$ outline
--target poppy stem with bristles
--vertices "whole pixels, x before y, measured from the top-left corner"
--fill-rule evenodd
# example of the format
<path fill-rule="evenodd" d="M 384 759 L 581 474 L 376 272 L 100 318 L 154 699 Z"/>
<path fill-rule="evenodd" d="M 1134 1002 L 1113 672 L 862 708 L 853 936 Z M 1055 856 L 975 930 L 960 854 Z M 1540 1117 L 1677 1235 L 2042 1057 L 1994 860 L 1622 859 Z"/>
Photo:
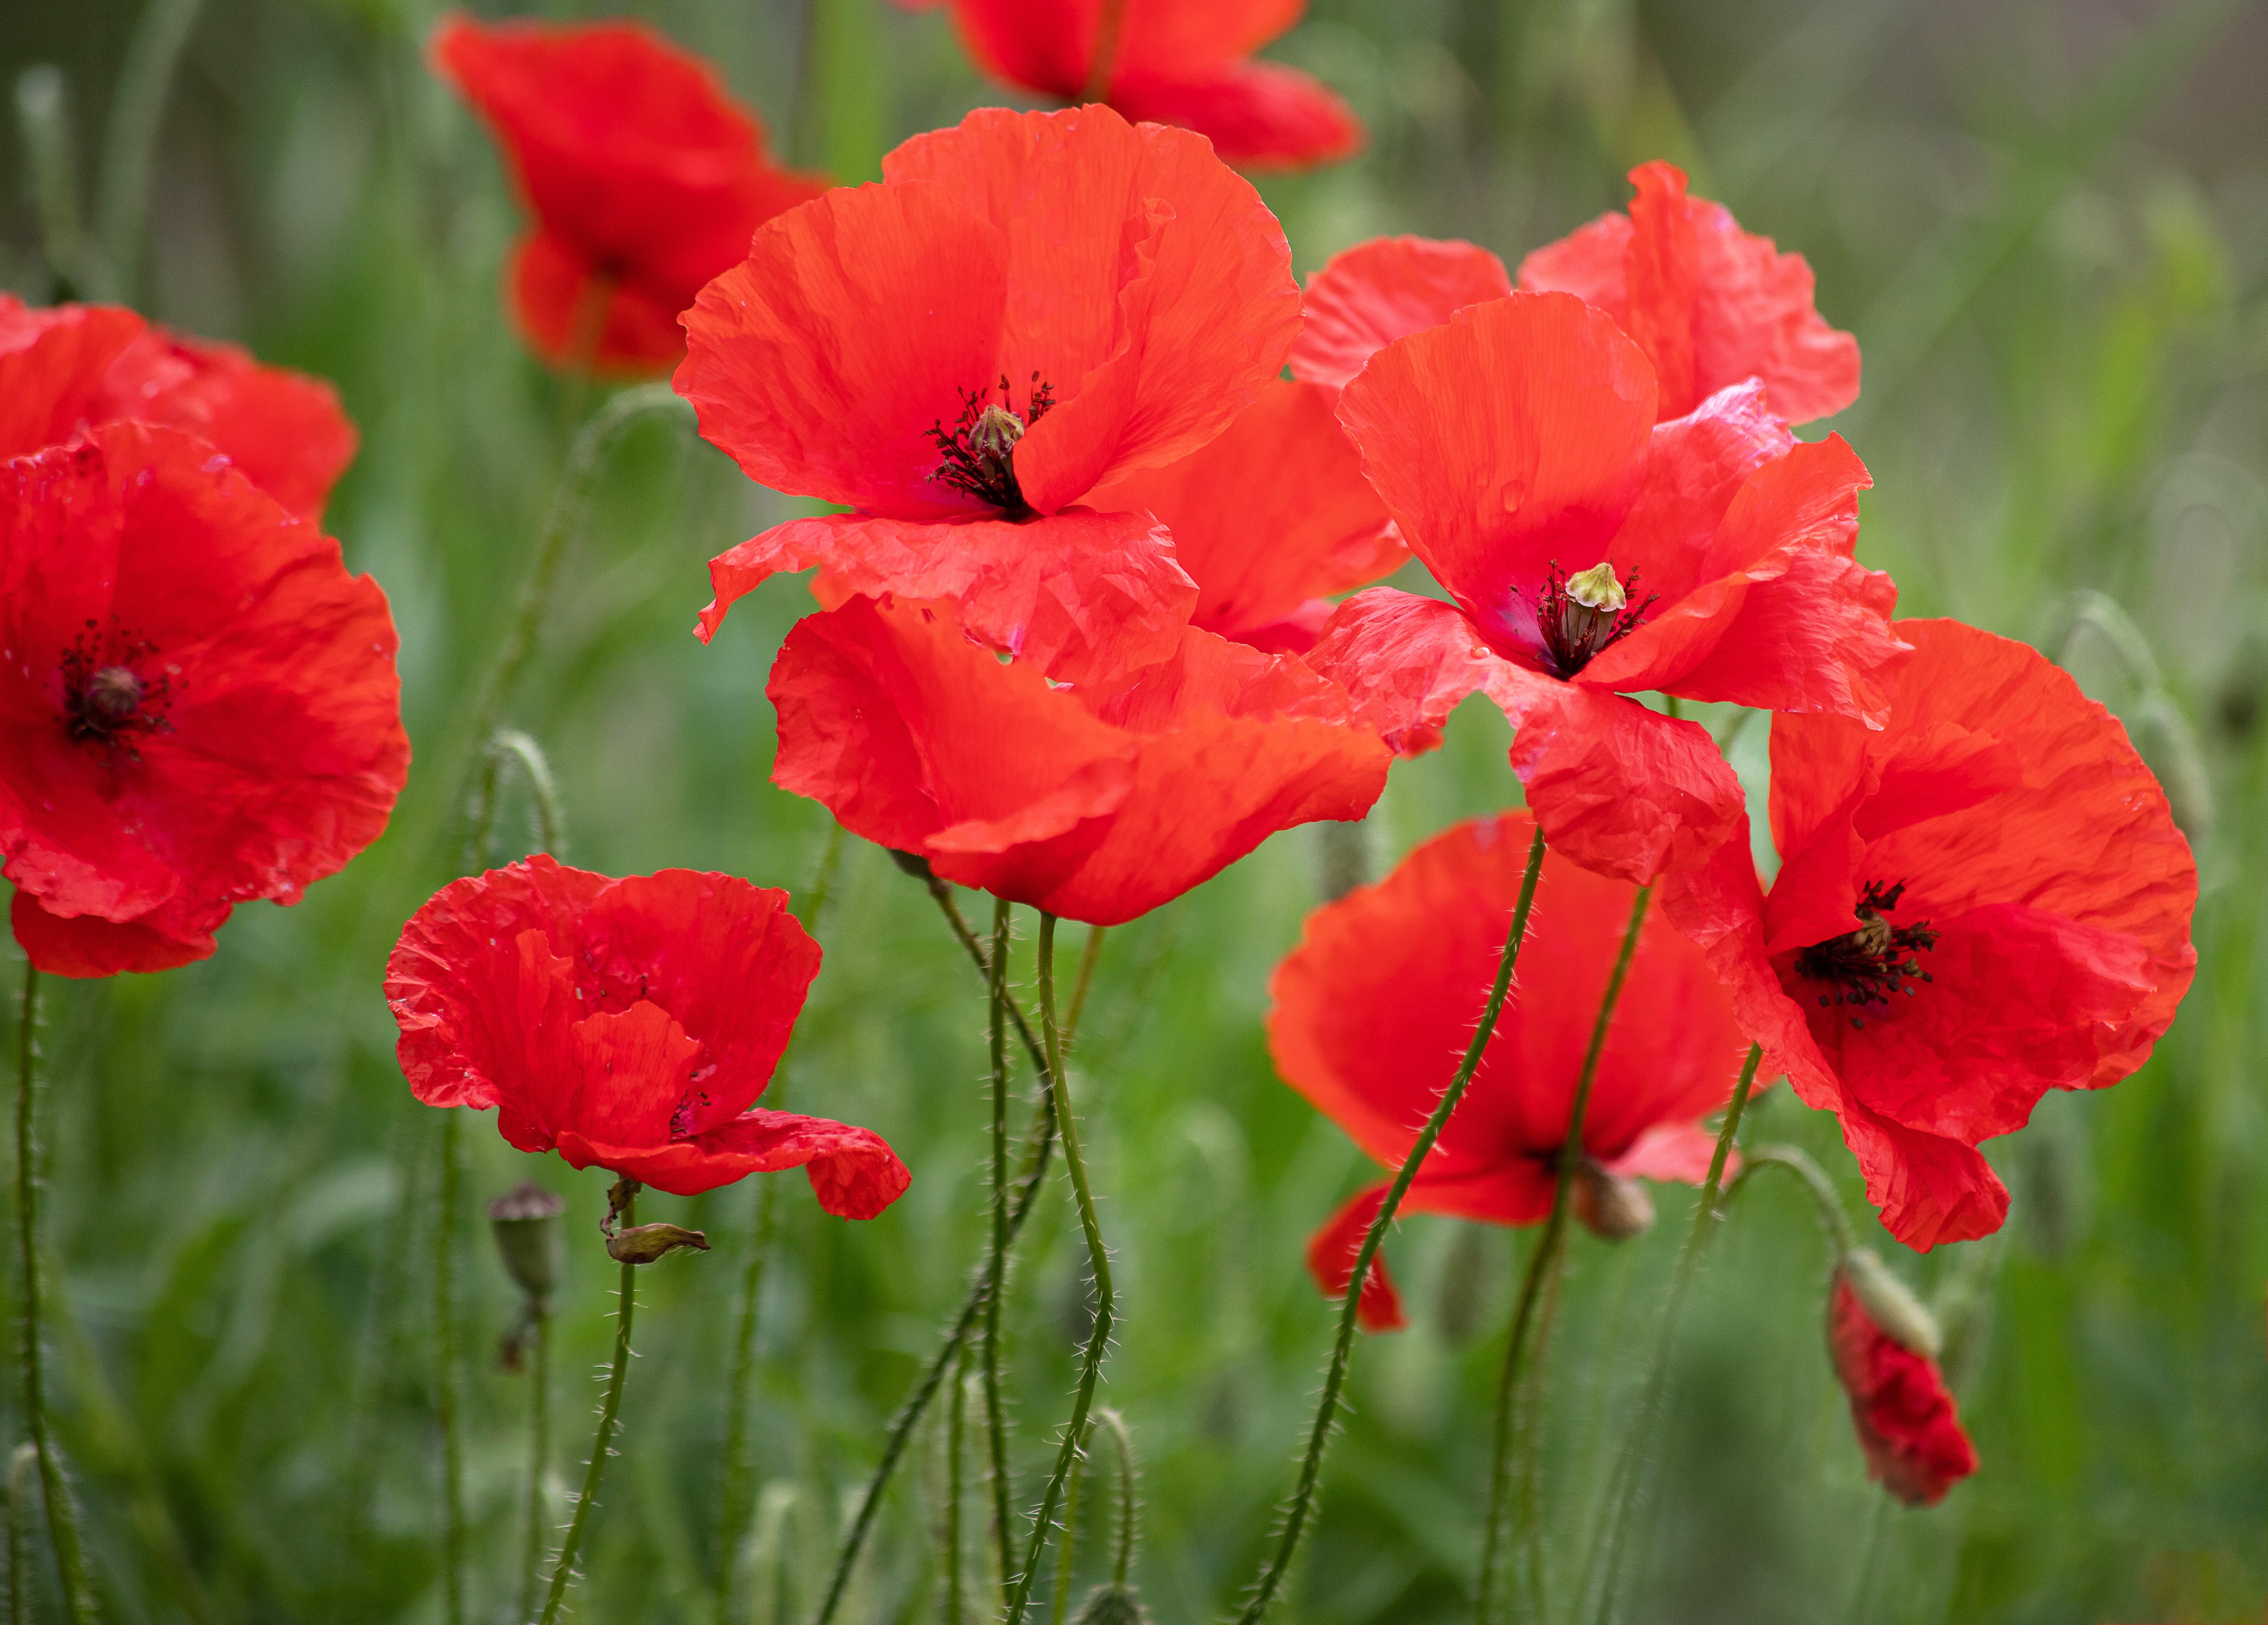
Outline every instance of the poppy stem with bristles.
<path fill-rule="evenodd" d="M 1537 1242 L 1513 1324 L 1499 1386 L 1491 1482 L 1476 1614 L 1480 1625 L 1489 1625 L 1495 1601 L 1496 1580 L 1511 1482 L 1512 1445 L 1518 1430 L 1512 1424 L 1523 1376 L 1540 1371 L 1557 1298 L 1557 1278 L 1564 1261 L 1567 1220 L 1584 1157 L 1582 1135 L 1603 1051 L 1648 912 L 1653 887 L 1638 889 L 1619 950 L 1604 990 L 1579 1076 L 1563 1140 L 1551 1210 Z M 1536 1441 L 1529 1436 L 1521 1459 L 1520 1539 L 1531 1591 L 1541 1593 L 1540 1551 L 1535 1545 L 1541 1521 L 1535 1516 Z M 1540 1290 L 1547 1311 L 1539 1318 L 1533 1312 Z M 1532 1327 L 1538 1327 L 1532 1355 L 1526 1347 Z"/>
<path fill-rule="evenodd" d="M 525 1502 L 526 1534 L 517 1621 L 525 1621 L 533 1615 L 541 1579 L 547 1523 L 545 1508 L 549 1447 L 549 1307 L 533 1312 L 529 1329 L 530 1424 Z"/>
<path fill-rule="evenodd" d="M 1011 938 L 1011 904 L 1004 898 L 996 900 L 989 969 L 989 1048 L 990 1066 L 991 1189 L 990 1240 L 984 1278 L 995 1283 L 1004 1281 L 1011 1234 L 1009 1221 L 1008 1106 L 1010 1085 L 1006 1046 L 1007 962 Z M 1002 1292 L 995 1289 L 985 1295 L 981 1355 L 981 1366 L 991 1491 L 993 1532 L 1004 1586 L 1013 1574 L 1012 1486 L 1009 1476 L 1005 1422 L 1000 1385 L 1000 1327 Z"/>
<path fill-rule="evenodd" d="M 1005 1625 L 1020 1625 L 1071 1467 L 1082 1445 L 1086 1423 L 1115 1318 L 1116 1301 L 1108 1249 L 1103 1240 L 1062 1062 L 1052 964 L 1057 916 L 1042 910 L 1038 945 L 1038 974 L 1042 1035 L 1052 1089 L 1056 1126 L 1087 1246 L 1095 1293 L 1094 1321 L 1086 1344 L 1072 1406 L 1053 1471 L 1035 1517 L 1023 1564 L 1015 1577 L 1006 1609 Z"/>
<path fill-rule="evenodd" d="M 447 1625 L 461 1625 L 464 1616 L 464 1577 L 466 1521 L 463 1492 L 463 1453 L 457 1387 L 455 1261 L 455 1216 L 461 1201 L 461 1158 L 459 1113 L 450 1110 L 441 1113 L 438 1183 L 432 1261 L 434 1317 L 435 1404 L 442 1448 L 442 1570 L 444 1618 Z"/>
<path fill-rule="evenodd" d="M 16 1128 L 15 1191 L 19 1278 L 19 1371 L 24 1417 L 37 1460 L 48 1526 L 61 1583 L 63 1612 L 70 1625 L 93 1619 L 93 1604 L 87 1583 L 81 1537 L 55 1447 L 48 1436 L 43 1390 L 37 1153 L 34 1124 L 36 1093 L 36 1038 L 40 972 L 27 960 L 20 1009 Z"/>
<path fill-rule="evenodd" d="M 572 1578 L 576 1560 L 611 1448 L 631 1355 L 630 1343 L 635 1301 L 635 1263 L 625 1261 L 620 1265 L 617 1321 L 612 1363 L 593 1445 L 574 1511 L 556 1558 L 540 1625 L 554 1625 Z M 625 1229 L 634 1224 L 635 1194 L 625 1196 L 614 1210 Z"/>
<path fill-rule="evenodd" d="M 1468 1087 L 1493 1033 L 1513 976 L 1533 904 L 1545 851 L 1545 840 L 1539 827 L 1534 836 L 1497 974 L 1477 1025 L 1458 1069 L 1401 1166 L 1365 1234 L 1349 1276 L 1335 1343 L 1297 1482 L 1276 1548 L 1239 1615 L 1237 1625 L 1256 1625 L 1270 1607 L 1306 1533 L 1330 1436 L 1335 1427 L 1359 1319 L 1361 1297 L 1373 1259 L 1410 1185 Z"/>

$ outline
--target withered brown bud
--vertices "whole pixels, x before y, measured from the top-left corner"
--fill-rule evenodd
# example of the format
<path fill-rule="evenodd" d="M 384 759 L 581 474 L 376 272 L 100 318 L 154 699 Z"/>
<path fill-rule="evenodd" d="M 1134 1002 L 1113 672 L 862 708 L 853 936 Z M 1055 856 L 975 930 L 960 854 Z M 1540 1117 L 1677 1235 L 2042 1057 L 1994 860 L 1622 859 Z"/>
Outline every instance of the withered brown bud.
<path fill-rule="evenodd" d="M 1602 1240 L 1618 1241 L 1632 1239 L 1650 1229 L 1655 1219 L 1654 1205 L 1641 1180 L 1611 1175 L 1596 1161 L 1586 1157 L 1579 1167 L 1572 1198 L 1573 1210 L 1579 1220 Z"/>
<path fill-rule="evenodd" d="M 558 1282 L 562 1259 L 561 1216 L 567 1206 L 563 1199 L 533 1181 L 523 1181 L 514 1190 L 490 1202 L 488 1210 L 501 1259 L 508 1275 L 532 1303 L 545 1305 Z"/>
<path fill-rule="evenodd" d="M 1148 1625 L 1149 1615 L 1133 1586 L 1111 1584 L 1094 1587 L 1083 1604 L 1077 1618 L 1077 1625 Z"/>
<path fill-rule="evenodd" d="M 654 1263 L 678 1248 L 710 1250 L 704 1233 L 665 1223 L 656 1223 L 624 1229 L 607 1238 L 607 1251 L 616 1261 L 637 1265 Z"/>

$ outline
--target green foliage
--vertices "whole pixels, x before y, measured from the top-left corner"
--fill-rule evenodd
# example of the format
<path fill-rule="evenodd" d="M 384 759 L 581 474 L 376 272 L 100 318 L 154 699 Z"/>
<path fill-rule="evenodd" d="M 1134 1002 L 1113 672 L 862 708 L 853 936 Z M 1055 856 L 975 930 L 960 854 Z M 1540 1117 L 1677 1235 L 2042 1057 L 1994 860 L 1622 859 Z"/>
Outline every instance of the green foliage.
<path fill-rule="evenodd" d="M 1773 1624 L 2257 1619 L 2268 1593 L 2268 1147 L 2256 1058 L 2268 1011 L 2268 164 L 2256 88 L 2268 63 L 2257 11 L 2178 0 L 2139 25 L 2062 8 L 1928 8 L 1904 0 L 1725 9 L 1695 0 L 1321 0 L 1275 53 L 1324 74 L 1373 133 L 1361 159 L 1315 174 L 1267 178 L 1303 269 L 1380 231 L 1473 237 L 1513 260 L 1623 197 L 1622 167 L 1662 154 L 1818 269 L 1822 309 L 1857 330 L 1868 358 L 1866 399 L 1835 425 L 1874 472 L 1860 556 L 1896 574 L 1908 611 L 2054 639 L 2093 693 L 2136 717 L 2169 705 L 2220 815 L 2202 853 L 2201 972 L 2182 1019 L 2145 1071 L 2103 1097 L 2059 1097 L 1991 1150 L 2016 1193 L 2007 1233 L 1896 1265 L 1934 1298 L 1984 1470 L 1939 1509 L 1889 1505 L 1866 1481 L 1822 1340 L 1825 1261 L 1800 1192 L 1764 1182 L 1744 1196 L 1697 1288 L 1657 1438 L 1661 1486 L 1629 1617 Z M 498 318 L 514 207 L 483 136 L 422 69 L 423 0 L 211 0 L 190 33 L 133 264 L 109 267 L 160 318 L 336 379 L 364 451 L 333 505 L 350 561 L 391 594 L 403 637 L 412 788 L 387 837 L 291 911 L 243 910 L 212 961 L 156 978 L 51 987 L 46 1061 L 61 1429 L 110 1616 L 330 1624 L 437 1618 L 438 1447 L 429 1361 L 435 1115 L 410 1099 L 379 989 L 388 946 L 407 914 L 446 878 L 451 787 L 474 743 L 458 735 L 574 427 L 563 390 L 526 359 Z M 645 1272 L 623 1441 L 593 1517 L 577 1617 L 711 1619 L 715 1569 L 741 1564 L 738 1619 L 802 1621 L 822 1592 L 842 1519 L 983 1236 L 983 991 L 920 886 L 853 842 L 820 934 L 824 972 L 780 1085 L 799 1106 L 885 1134 L 916 1171 L 909 1195 L 863 1226 L 821 1216 L 793 1186 L 782 1192 L 750 1435 L 760 1486 L 740 1550 L 715 1550 L 733 1293 L 757 1219 L 752 1183 L 646 1215 L 705 1230 L 710 1254 L 681 1254 Z M 1125 1313 L 1105 1388 L 1144 1461 L 1142 1596 L 1175 1621 L 1212 1617 L 1256 1569 L 1329 1344 L 1330 1316 L 1300 1266 L 1310 1228 L 1354 1186 L 1360 1158 L 1271 1074 L 1261 1034 L 1267 975 L 1313 905 L 1321 843 L 1304 830 L 1111 939 L 1079 1045 L 1090 1154 Z M 549 632 L 504 719 L 541 744 L 573 831 L 575 861 L 613 872 L 714 867 L 800 891 L 811 884 L 829 821 L 771 786 L 771 652 L 808 604 L 780 582 L 737 607 L 714 647 L 688 635 L 722 548 L 788 512 L 673 417 L 631 429 L 601 482 Z M 1366 1342 L 1320 1523 L 1283 1615 L 1319 1625 L 1466 1615 L 1486 1474 L 1487 1408 L 1513 1283 L 1506 1236 L 1418 1217 L 1391 1240 L 1414 1325 Z M 942 15 L 878 0 L 646 0 L 648 18 L 718 61 L 797 161 L 863 180 L 895 141 L 996 94 L 972 75 Z M 482 1122 L 468 1122 L 464 1335 L 474 1617 L 496 1619 L 515 1596 L 526 1383 L 493 1352 L 519 1311 L 475 1204 L 534 1176 L 569 1203 L 564 1276 L 554 1298 L 555 1472 L 577 1476 L 610 1335 L 613 1271 L 597 1233 L 607 1179 L 512 1152 Z M 1577 1236 L 1550 1359 L 1545 1474 L 1548 1584 L 1571 1594 L 1686 1213 L 1682 1193 L 1650 1236 L 1611 1249 Z M 1084 1250 L 1067 1199 L 1042 1201 L 1013 1283 L 1020 1504 L 1036 1495 L 1086 1327 Z M 139 11 L 124 0 L 18 0 L 0 34 L 0 77 L 53 62 L 65 70 L 78 151 L 96 153 Z M 1373 863 L 1514 798 L 1500 717 L 1476 702 L 1437 754 L 1400 766 L 1371 824 Z M 926 1618 L 940 1593 L 924 1486 L 942 1470 L 904 1474 L 843 1617 Z M 34 298 L 51 288 L 12 127 L 0 138 L 0 274 Z M 1754 1107 L 1752 1136 L 1801 1144 L 1856 1188 L 1832 1125 L 1778 1089 Z M 2154 681 L 2071 622 L 2066 595 L 2108 595 L 2159 666 Z M 1109 1496 L 1084 1502 L 1074 1599 L 1108 1575 Z M 495 856 L 534 844 L 525 776 L 510 774 Z"/>

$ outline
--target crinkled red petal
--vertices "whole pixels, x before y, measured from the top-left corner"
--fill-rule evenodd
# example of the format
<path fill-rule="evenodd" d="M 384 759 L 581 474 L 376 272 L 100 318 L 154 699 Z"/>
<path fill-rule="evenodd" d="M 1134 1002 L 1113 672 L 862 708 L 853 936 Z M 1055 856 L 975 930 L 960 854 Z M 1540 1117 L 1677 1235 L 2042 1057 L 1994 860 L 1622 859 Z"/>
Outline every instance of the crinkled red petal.
<path fill-rule="evenodd" d="M 1501 260 L 1470 242 L 1401 236 L 1372 239 L 1336 254 L 1308 283 L 1303 299 L 1305 321 L 1289 357 L 1293 377 L 1338 389 L 1350 381 L 1378 350 L 1405 336 L 1445 324 L 1460 308 L 1505 297 L 1513 290 Z"/>

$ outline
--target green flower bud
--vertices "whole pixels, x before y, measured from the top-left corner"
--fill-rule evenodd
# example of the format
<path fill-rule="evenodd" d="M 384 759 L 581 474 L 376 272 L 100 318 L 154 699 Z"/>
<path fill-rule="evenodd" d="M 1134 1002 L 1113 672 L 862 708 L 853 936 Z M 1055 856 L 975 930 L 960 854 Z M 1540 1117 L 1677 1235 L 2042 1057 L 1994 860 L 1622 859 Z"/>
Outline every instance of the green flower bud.
<path fill-rule="evenodd" d="M 1934 1360 L 1941 1351 L 1941 1334 L 1934 1317 L 1913 1293 L 1869 1250 L 1856 1247 L 1845 1254 L 1837 1268 L 1871 1319 L 1888 1336 L 1909 1350 Z"/>
<path fill-rule="evenodd" d="M 1602 1240 L 1619 1241 L 1634 1238 L 1651 1228 L 1655 1220 L 1655 1210 L 1645 1186 L 1639 1180 L 1613 1176 L 1596 1162 L 1586 1157 L 1579 1167 L 1572 1198 L 1574 1214 L 1586 1227 Z"/>
<path fill-rule="evenodd" d="M 563 1199 L 533 1181 L 523 1181 L 514 1190 L 490 1202 L 488 1210 L 499 1254 L 507 1274 L 527 1298 L 540 1307 L 547 1304 L 558 1282 L 562 1260 L 562 1217 L 567 1205 Z"/>
<path fill-rule="evenodd" d="M 1096 1586 L 1085 1600 L 1077 1617 L 1077 1625 L 1148 1625 L 1148 1614 L 1134 1586 L 1112 1584 Z"/>

